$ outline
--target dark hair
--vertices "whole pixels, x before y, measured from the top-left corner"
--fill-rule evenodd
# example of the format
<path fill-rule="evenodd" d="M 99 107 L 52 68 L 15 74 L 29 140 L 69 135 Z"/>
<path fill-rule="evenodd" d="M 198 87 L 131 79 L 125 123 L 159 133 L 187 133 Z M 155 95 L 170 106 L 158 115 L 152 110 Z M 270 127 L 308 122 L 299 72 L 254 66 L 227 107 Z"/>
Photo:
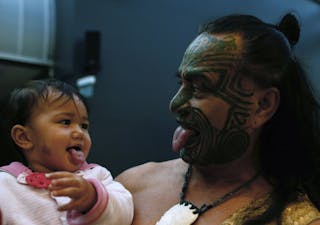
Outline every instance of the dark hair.
<path fill-rule="evenodd" d="M 18 148 L 14 143 L 11 138 L 10 132 L 12 127 L 17 124 L 25 125 L 29 120 L 31 115 L 34 108 L 38 103 L 40 99 L 45 100 L 47 99 L 51 91 L 60 93 L 55 100 L 58 100 L 62 98 L 66 98 L 66 101 L 72 100 L 74 99 L 74 95 L 79 97 L 84 104 L 88 111 L 88 107 L 85 100 L 73 86 L 62 81 L 56 79 L 50 78 L 51 79 L 36 80 L 32 80 L 26 83 L 22 86 L 13 90 L 10 95 L 8 99 L 7 103 L 2 113 L 4 117 L 5 121 L 5 126 L 6 138 L 10 141 L 9 145 L 17 149 L 20 155 L 20 157 L 16 159 L 26 163 L 24 158 Z"/>
<path fill-rule="evenodd" d="M 320 135 L 319 122 L 319 105 L 305 72 L 292 50 L 299 39 L 300 27 L 296 16 L 290 13 L 283 17 L 278 25 L 268 24 L 253 16 L 247 15 L 231 15 L 220 18 L 203 26 L 200 31 L 214 34 L 229 33 L 241 34 L 244 45 L 238 64 L 238 73 L 249 77 L 262 87 L 275 87 L 279 89 L 280 95 L 280 104 L 276 113 L 265 125 L 262 129 L 259 148 L 262 173 L 270 180 L 274 187 L 274 196 L 276 200 L 265 215 L 265 220 L 277 217 L 286 203 L 296 198 L 300 189 L 307 193 L 310 199 L 320 208 L 320 197 L 318 193 L 320 189 L 320 146 L 319 139 Z M 263 222 L 263 216 L 258 223 Z"/>

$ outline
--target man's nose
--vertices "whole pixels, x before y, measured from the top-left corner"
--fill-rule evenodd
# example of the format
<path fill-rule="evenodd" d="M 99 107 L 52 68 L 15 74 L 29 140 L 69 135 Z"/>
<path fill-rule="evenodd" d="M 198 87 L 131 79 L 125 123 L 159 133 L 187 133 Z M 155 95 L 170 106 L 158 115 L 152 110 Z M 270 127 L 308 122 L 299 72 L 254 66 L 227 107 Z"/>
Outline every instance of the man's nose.
<path fill-rule="evenodd" d="M 179 113 L 177 112 L 179 108 L 183 107 L 183 106 L 188 104 L 189 99 L 192 97 L 191 93 L 187 90 L 183 88 L 182 87 L 172 99 L 169 106 L 169 110 L 174 113 Z"/>

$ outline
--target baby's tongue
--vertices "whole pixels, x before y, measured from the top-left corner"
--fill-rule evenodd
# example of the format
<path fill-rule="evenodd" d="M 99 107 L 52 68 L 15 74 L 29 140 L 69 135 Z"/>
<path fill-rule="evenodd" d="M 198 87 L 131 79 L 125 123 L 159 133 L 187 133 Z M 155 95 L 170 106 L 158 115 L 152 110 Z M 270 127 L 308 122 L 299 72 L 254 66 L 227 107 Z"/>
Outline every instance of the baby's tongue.
<path fill-rule="evenodd" d="M 174 133 L 172 143 L 172 147 L 174 152 L 177 152 L 182 149 L 185 145 L 189 137 L 192 135 L 193 131 L 188 129 L 185 129 L 180 126 L 178 127 L 177 127 Z"/>
<path fill-rule="evenodd" d="M 69 151 L 71 155 L 71 159 L 73 163 L 78 165 L 83 163 L 85 160 L 85 159 L 84 155 L 82 151 L 78 151 L 74 149 L 70 149 Z"/>

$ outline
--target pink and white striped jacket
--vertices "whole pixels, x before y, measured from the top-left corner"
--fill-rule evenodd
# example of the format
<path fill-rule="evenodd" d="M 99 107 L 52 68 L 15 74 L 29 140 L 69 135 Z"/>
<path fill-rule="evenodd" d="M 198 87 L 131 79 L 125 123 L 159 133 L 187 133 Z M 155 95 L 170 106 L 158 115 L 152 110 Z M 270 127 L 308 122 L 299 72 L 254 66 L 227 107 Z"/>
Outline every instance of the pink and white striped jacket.
<path fill-rule="evenodd" d="M 59 205 L 64 204 L 70 200 L 68 197 L 53 197 L 47 189 L 43 189 L 33 187 L 26 184 L 23 177 L 33 172 L 28 168 L 18 162 L 14 162 L 7 166 L 0 167 L 0 203 L 1 225 L 7 225 L 11 224 L 20 225 L 55 225 L 59 224 L 66 225 L 85 225 L 89 224 L 96 225 L 130 225 L 133 217 L 133 204 L 131 194 L 119 183 L 115 181 L 109 171 L 105 168 L 95 164 L 89 164 L 85 163 L 77 173 L 93 184 L 97 192 L 98 200 L 92 209 L 84 215 L 75 211 L 65 211 L 61 212 L 56 209 Z"/>

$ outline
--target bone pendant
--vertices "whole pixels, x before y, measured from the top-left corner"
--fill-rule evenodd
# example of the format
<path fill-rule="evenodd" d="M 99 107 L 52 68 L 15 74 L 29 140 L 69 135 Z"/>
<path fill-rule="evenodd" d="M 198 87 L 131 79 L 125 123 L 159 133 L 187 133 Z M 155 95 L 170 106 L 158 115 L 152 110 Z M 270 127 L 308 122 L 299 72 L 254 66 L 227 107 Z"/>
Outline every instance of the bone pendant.
<path fill-rule="evenodd" d="M 165 213 L 156 224 L 157 225 L 191 225 L 197 218 L 199 214 L 195 212 L 198 210 L 196 209 L 191 209 L 192 205 L 188 203 L 184 203 L 180 204 L 177 204 L 172 207 L 167 211 Z"/>

